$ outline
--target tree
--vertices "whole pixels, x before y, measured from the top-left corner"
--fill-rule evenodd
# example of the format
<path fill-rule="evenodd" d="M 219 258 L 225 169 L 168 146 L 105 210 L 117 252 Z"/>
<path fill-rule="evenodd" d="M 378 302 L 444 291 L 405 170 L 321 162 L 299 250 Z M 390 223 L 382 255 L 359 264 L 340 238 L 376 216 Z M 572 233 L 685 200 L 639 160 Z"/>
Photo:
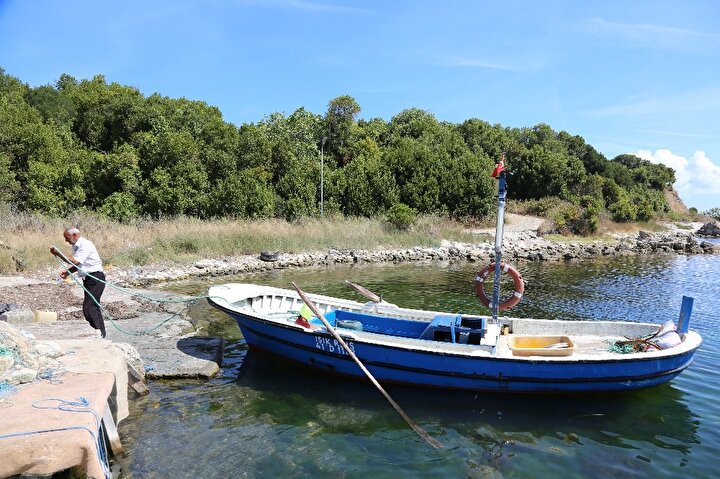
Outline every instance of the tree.
<path fill-rule="evenodd" d="M 385 150 L 383 161 L 391 168 L 396 184 L 401 185 L 399 192 L 400 201 L 411 208 L 415 209 L 421 213 L 439 213 L 444 210 L 440 197 L 440 183 L 439 179 L 442 169 L 440 161 L 427 144 L 411 138 L 400 138 Z"/>
<path fill-rule="evenodd" d="M 495 188 L 494 181 L 488 172 L 492 170 L 493 162 L 484 155 L 473 155 L 469 151 L 457 157 L 451 157 L 444 163 L 446 171 L 441 175 L 440 188 L 440 198 L 449 214 L 455 217 L 485 216 L 491 212 L 495 204 L 494 197 Z"/>
<path fill-rule="evenodd" d="M 25 96 L 28 103 L 37 109 L 41 114 L 46 123 L 55 123 L 58 125 L 62 125 L 71 130 L 77 117 L 77 109 L 71 96 L 65 94 L 49 85 L 45 85 L 37 88 L 28 90 Z"/>
<path fill-rule="evenodd" d="M 390 170 L 382 164 L 380 150 L 375 142 L 371 138 L 358 141 L 354 160 L 341 171 L 344 176 L 343 189 L 341 196 L 341 201 L 343 205 L 343 212 L 347 215 L 372 217 L 385 211 L 398 201 L 397 186 Z"/>
<path fill-rule="evenodd" d="M 19 184 L 16 180 L 15 174 L 11 169 L 11 162 L 10 157 L 8 154 L 0 152 L 0 203 L 12 202 L 15 200 L 15 196 L 19 188 Z"/>
<path fill-rule="evenodd" d="M 573 136 L 562 130 L 558 135 L 558 139 L 565 144 L 568 155 L 575 157 L 581 160 L 588 174 L 602 173 L 604 170 L 608 161 L 602 154 L 598 152 L 590 145 L 588 145 L 582 137 L 578 135 Z"/>
<path fill-rule="evenodd" d="M 91 80 L 83 80 L 75 87 L 70 88 L 68 94 L 77 110 L 77 116 L 72 130 L 89 149 L 107 152 L 112 150 L 116 144 L 128 142 L 132 134 L 141 129 L 142 125 L 140 120 L 144 116 L 143 107 L 144 99 L 142 95 L 137 89 L 114 83 L 108 85 L 103 75 L 97 75 Z"/>
<path fill-rule="evenodd" d="M 352 96 L 344 95 L 335 98 L 329 102 L 325 117 L 328 135 L 327 152 L 337 158 L 342 166 L 346 164 L 350 161 L 350 156 L 347 149 L 352 141 L 353 130 L 356 125 L 356 118 L 362 109 Z"/>
<path fill-rule="evenodd" d="M 262 167 L 269 172 L 272 168 L 271 158 L 272 152 L 272 145 L 264 128 L 253 124 L 243 124 L 239 130 L 239 140 L 235 151 L 236 165 L 237 169 Z"/>
<path fill-rule="evenodd" d="M 276 200 L 274 192 L 268 182 L 268 174 L 261 169 L 255 168 L 233 173 L 220 180 L 210 194 L 210 215 L 219 217 L 228 216 L 238 218 L 249 218 L 253 219 L 269 217 L 274 214 Z"/>
<path fill-rule="evenodd" d="M 458 128 L 458 130 L 467 145 L 474 154 L 487 156 L 494 164 L 498 161 L 503 153 L 510 150 L 512 144 L 516 142 L 507 131 L 498 124 L 492 125 L 487 122 L 477 119 L 470 119 L 462 123 Z"/>
<path fill-rule="evenodd" d="M 572 186 L 581 181 L 586 174 L 583 166 L 579 159 L 571 157 L 563 152 L 539 143 L 535 143 L 521 154 L 519 158 L 509 163 L 510 169 L 515 175 L 512 179 L 513 187 L 510 194 L 514 197 L 522 199 L 537 199 L 548 196 L 555 196 L 565 199 L 570 199 Z"/>
<path fill-rule="evenodd" d="M 91 165 L 90 170 L 94 173 L 87 178 L 88 205 L 94 208 L 106 203 L 106 199 L 116 193 L 124 193 L 112 201 L 113 205 L 122 203 L 124 211 L 129 211 L 134 208 L 124 208 L 130 203 L 129 197 L 134 205 L 141 192 L 142 172 L 140 168 L 140 158 L 135 148 L 128 144 L 122 144 L 113 151 L 109 153 L 88 152 Z M 124 218 L 128 215 L 124 213 L 120 215 Z M 108 215 L 114 217 L 119 215 Z"/>
<path fill-rule="evenodd" d="M 209 186 L 208 176 L 202 162 L 201 147 L 187 131 L 165 131 L 156 135 L 149 133 L 145 134 L 139 143 L 140 165 L 143 175 L 142 187 L 143 205 L 146 212 L 154 216 L 186 214 L 204 216 L 207 212 L 207 193 Z"/>

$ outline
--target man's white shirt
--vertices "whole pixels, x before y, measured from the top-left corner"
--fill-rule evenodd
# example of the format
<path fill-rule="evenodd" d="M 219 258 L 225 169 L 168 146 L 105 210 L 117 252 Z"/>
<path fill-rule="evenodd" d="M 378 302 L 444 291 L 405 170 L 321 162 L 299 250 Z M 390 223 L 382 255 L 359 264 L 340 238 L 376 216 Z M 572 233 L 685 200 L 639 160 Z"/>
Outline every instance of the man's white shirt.
<path fill-rule="evenodd" d="M 80 262 L 79 268 L 89 273 L 93 273 L 103 271 L 102 262 L 95 246 L 90 240 L 81 237 L 72 245 L 73 257 Z"/>

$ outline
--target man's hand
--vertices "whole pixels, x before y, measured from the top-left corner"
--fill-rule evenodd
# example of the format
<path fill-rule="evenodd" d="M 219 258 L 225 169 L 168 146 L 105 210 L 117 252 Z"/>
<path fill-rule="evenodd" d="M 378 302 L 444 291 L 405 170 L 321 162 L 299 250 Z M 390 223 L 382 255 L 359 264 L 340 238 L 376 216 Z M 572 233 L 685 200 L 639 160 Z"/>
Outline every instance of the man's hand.
<path fill-rule="evenodd" d="M 55 256 L 59 256 L 59 252 L 54 246 L 50 248 L 50 253 Z"/>
<path fill-rule="evenodd" d="M 60 277 L 64 279 L 68 277 L 69 274 L 68 271 L 65 270 L 60 273 Z"/>

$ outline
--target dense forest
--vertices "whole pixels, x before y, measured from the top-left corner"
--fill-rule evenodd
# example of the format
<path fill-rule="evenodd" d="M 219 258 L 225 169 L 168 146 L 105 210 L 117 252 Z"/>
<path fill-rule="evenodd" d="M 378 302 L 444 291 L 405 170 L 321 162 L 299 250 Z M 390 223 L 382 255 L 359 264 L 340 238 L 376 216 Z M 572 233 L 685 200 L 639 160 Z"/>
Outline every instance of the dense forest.
<path fill-rule="evenodd" d="M 509 198 L 535 201 L 538 210 L 551 203 L 556 208 L 556 221 L 577 232 L 593 232 L 601 215 L 620 221 L 644 221 L 669 210 L 662 191 L 675 183 L 674 170 L 627 154 L 608 160 L 581 137 L 540 124 L 527 128 L 509 128 L 472 118 L 460 124 L 439 121 L 429 112 L 414 108 L 402 111 L 387 121 L 382 119 L 358 120 L 361 107 L 350 95 L 331 99 L 323 116 L 300 108 L 289 115 L 274 112 L 257 122 L 237 126 L 224 121 L 220 110 L 203 102 L 152 95 L 146 97 L 136 88 L 108 82 L 101 75 L 83 81 L 63 74 L 54 85 L 31 87 L 0 70 L 0 202 L 22 211 L 58 216 L 85 209 L 121 221 L 182 215 L 210 218 L 226 217 L 245 218 L 280 217 L 291 219 L 320 215 L 320 170 L 322 157 L 324 214 L 373 217 L 399 211 L 464 218 L 482 217 L 494 211 L 495 185 L 489 174 L 502 153 L 511 172 Z"/>

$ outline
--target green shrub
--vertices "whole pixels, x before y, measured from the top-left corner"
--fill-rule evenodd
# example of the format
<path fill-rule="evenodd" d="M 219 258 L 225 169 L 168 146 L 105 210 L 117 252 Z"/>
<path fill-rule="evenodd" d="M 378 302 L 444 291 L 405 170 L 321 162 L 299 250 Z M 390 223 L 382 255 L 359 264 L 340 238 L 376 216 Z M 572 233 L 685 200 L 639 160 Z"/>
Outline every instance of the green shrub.
<path fill-rule="evenodd" d="M 513 212 L 520 214 L 526 214 L 544 217 L 546 217 L 550 211 L 557 208 L 565 202 L 557 197 L 543 197 L 545 198 L 526 200 L 516 201 L 512 202 L 516 204 L 512 207 Z"/>
<path fill-rule="evenodd" d="M 135 198 L 132 194 L 125 192 L 114 192 L 104 200 L 103 205 L 97 210 L 100 214 L 121 223 L 127 223 L 138 216 L 139 209 L 135 202 Z"/>
<path fill-rule="evenodd" d="M 401 230 L 409 230 L 417 223 L 417 211 L 410 207 L 402 203 L 396 203 L 387 211 L 387 221 L 395 227 Z"/>
<path fill-rule="evenodd" d="M 720 208 L 718 207 L 714 207 L 704 212 L 705 215 L 715 218 L 716 220 L 720 220 Z"/>
<path fill-rule="evenodd" d="M 637 206 L 637 210 L 636 219 L 639 221 L 648 221 L 652 219 L 654 215 L 654 210 L 652 204 L 646 200 L 641 200 Z"/>
<path fill-rule="evenodd" d="M 303 200 L 297 197 L 293 197 L 286 201 L 284 205 L 284 216 L 287 222 L 296 221 L 308 214 L 307 206 Z"/>
<path fill-rule="evenodd" d="M 619 222 L 631 222 L 635 220 L 637 216 L 637 210 L 636 206 L 632 204 L 626 196 L 621 196 L 617 201 L 609 205 L 608 210 L 612 216 L 613 220 Z"/>
<path fill-rule="evenodd" d="M 548 216 L 555 225 L 558 233 L 565 235 L 573 234 L 585 236 L 596 232 L 599 224 L 599 212 L 601 209 L 598 205 L 599 199 L 587 196 L 580 199 L 580 205 L 576 205 L 568 202 L 564 202 L 556 206 L 548 212 Z"/>

